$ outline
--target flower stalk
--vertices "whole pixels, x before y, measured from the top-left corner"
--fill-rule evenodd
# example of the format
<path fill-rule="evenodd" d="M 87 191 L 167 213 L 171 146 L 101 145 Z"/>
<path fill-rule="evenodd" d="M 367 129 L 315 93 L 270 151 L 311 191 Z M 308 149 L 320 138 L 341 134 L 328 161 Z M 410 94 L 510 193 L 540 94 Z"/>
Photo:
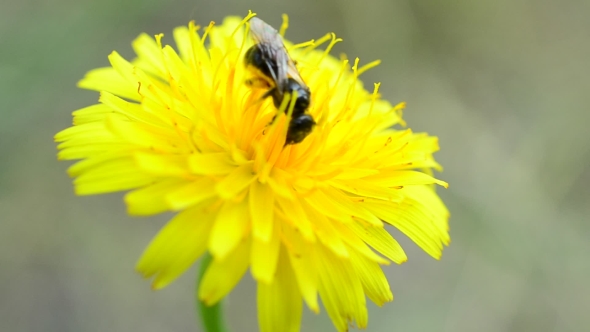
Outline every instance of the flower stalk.
<path fill-rule="evenodd" d="M 199 299 L 197 291 L 195 294 L 195 299 L 199 317 L 200 315 L 202 326 L 206 332 L 229 332 L 225 324 L 223 314 L 223 302 L 220 301 L 213 305 L 209 306 Z M 212 260 L 212 256 L 207 252 L 201 259 L 196 288 L 198 290 L 200 282 Z"/>

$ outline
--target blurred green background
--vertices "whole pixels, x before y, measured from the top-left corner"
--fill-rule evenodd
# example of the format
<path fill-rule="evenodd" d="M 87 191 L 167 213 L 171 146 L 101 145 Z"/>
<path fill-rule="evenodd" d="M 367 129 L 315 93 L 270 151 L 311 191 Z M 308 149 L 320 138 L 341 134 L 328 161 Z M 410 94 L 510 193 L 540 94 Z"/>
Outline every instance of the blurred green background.
<path fill-rule="evenodd" d="M 154 1 L 23 1 L 9 0 L 1 5 L 0 25 L 0 331 L 196 331 L 200 329 L 193 310 L 194 268 L 165 290 L 153 292 L 133 268 L 145 246 L 171 215 L 145 219 L 127 217 L 121 194 L 75 198 L 66 170 L 68 163 L 57 161 L 53 134 L 71 124 L 70 112 L 96 102 L 98 94 L 75 88 L 76 82 L 90 69 L 107 65 L 107 56 L 114 48 L 128 58 L 132 56 L 130 42 L 141 32 L 166 34 L 165 41 L 171 42 L 171 29 L 192 20 L 205 25 L 212 20 L 220 22 L 225 15 L 245 15 L 250 8 L 271 25 L 280 26 L 280 13 L 289 13 L 292 23 L 286 37 L 299 43 L 333 31 L 345 40 L 334 49 L 366 62 L 382 58 L 383 64 L 362 78 L 370 89 L 379 80 L 383 97 L 393 102 L 408 101 L 405 118 L 414 130 L 439 136 L 442 149 L 436 156 L 446 169 L 439 177 L 451 183 L 449 189 L 439 191 L 451 210 L 452 244 L 437 262 L 396 232 L 410 259 L 405 265 L 385 267 L 396 300 L 380 309 L 370 304 L 370 331 L 590 331 L 590 227 L 588 223 L 590 208 L 590 132 L 586 121 L 590 120 L 590 1 L 560 1 L 509 0 L 491 1 L 350 1 Z M 248 274 L 226 302 L 232 331 L 256 331 L 255 286 Z M 324 311 L 319 317 L 304 309 L 303 331 L 332 331 L 332 325 Z"/>

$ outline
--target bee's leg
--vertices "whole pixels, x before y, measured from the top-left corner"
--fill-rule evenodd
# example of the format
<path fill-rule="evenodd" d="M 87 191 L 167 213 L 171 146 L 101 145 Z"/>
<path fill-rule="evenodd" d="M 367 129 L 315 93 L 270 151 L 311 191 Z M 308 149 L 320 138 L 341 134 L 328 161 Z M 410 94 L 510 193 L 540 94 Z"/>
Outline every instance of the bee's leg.
<path fill-rule="evenodd" d="M 272 97 L 275 92 L 276 88 L 272 88 L 265 92 L 261 98 L 262 99 L 266 99 L 268 97 Z"/>

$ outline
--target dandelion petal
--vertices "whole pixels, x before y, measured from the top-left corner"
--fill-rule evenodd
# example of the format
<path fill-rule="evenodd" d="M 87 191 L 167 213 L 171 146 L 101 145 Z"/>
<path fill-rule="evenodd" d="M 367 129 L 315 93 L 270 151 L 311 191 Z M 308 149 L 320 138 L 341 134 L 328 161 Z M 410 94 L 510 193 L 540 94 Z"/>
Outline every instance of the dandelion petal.
<path fill-rule="evenodd" d="M 183 186 L 186 185 L 186 180 L 173 178 L 165 181 L 159 182 L 143 188 L 135 190 L 125 195 L 125 202 L 127 205 L 128 213 L 132 215 L 152 215 L 164 212 L 169 209 L 166 199 L 166 197 L 170 191 L 174 191 Z"/>
<path fill-rule="evenodd" d="M 219 195 L 224 198 L 231 198 L 235 196 L 242 191 L 251 183 L 255 180 L 255 175 L 252 168 L 252 163 L 248 163 L 240 166 L 236 168 L 225 178 L 216 185 L 216 189 Z"/>
<path fill-rule="evenodd" d="M 360 279 L 364 291 L 371 300 L 372 301 L 379 306 L 381 306 L 385 303 L 393 300 L 393 295 L 390 289 L 389 284 L 380 266 L 375 262 L 367 259 L 354 251 L 351 251 L 350 255 L 351 259 L 351 265 Z"/>
<path fill-rule="evenodd" d="M 300 330 L 300 326 L 302 311 L 302 307 L 301 296 L 291 268 L 288 263 L 288 259 L 284 253 L 282 253 L 277 267 L 276 276 L 272 283 L 268 284 L 263 282 L 258 282 L 257 300 L 258 304 L 258 319 L 261 332 L 272 332 L 276 331 L 297 332 Z"/>
<path fill-rule="evenodd" d="M 345 263 L 339 258 L 326 249 L 317 251 L 319 260 L 317 266 L 319 273 L 319 292 L 323 303 L 329 315 L 338 331 L 348 331 L 348 322 L 356 321 L 359 328 L 365 328 L 367 324 L 368 316 L 363 288 L 360 280 L 350 265 Z"/>
<path fill-rule="evenodd" d="M 177 215 L 169 222 L 151 242 L 144 252 L 137 265 L 136 269 L 146 277 L 156 276 L 153 286 L 156 289 L 162 288 L 172 281 L 188 268 L 199 256 L 203 254 L 206 248 L 206 239 L 212 226 L 214 219 L 214 215 L 205 211 L 204 206 L 198 206 L 185 210 Z"/>
<path fill-rule="evenodd" d="M 247 203 L 243 201 L 239 203 L 227 202 L 222 206 L 216 217 L 215 223 L 213 227 L 209 241 L 209 249 L 214 258 L 224 260 L 228 254 L 233 251 L 238 244 L 242 241 L 250 227 L 250 220 L 248 216 Z"/>
<path fill-rule="evenodd" d="M 280 242 L 279 232 L 275 229 L 275 234 L 270 234 L 269 241 L 264 241 L 254 236 L 252 242 L 251 265 L 251 272 L 255 280 L 269 284 L 272 282 L 275 277 L 275 271 L 277 267 L 277 261 L 279 256 Z"/>
<path fill-rule="evenodd" d="M 264 242 L 270 241 L 272 232 L 274 213 L 274 194 L 270 187 L 256 181 L 250 186 L 249 199 L 250 215 L 251 215 L 253 227 L 253 235 L 260 240 Z"/>
<path fill-rule="evenodd" d="M 230 292 L 237 283 L 242 277 L 246 271 L 250 263 L 249 257 L 250 249 L 250 244 L 247 240 L 241 242 L 235 247 L 233 252 L 224 259 L 214 258 L 208 267 L 199 285 L 198 296 L 201 301 L 210 306 L 215 304 Z"/>

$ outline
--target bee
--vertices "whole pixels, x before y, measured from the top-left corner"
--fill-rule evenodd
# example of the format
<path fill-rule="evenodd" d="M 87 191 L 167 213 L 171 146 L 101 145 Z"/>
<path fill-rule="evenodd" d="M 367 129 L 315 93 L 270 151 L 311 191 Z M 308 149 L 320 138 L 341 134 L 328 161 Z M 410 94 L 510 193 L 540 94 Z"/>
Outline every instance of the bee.
<path fill-rule="evenodd" d="M 246 51 L 244 60 L 246 67 L 251 69 L 258 74 L 246 82 L 249 86 L 269 89 L 262 97 L 272 97 L 274 105 L 278 110 L 286 95 L 297 95 L 287 133 L 285 145 L 290 144 L 296 144 L 302 142 L 311 132 L 316 123 L 310 114 L 306 113 L 311 101 L 311 92 L 301 77 L 294 61 L 290 58 L 279 33 L 273 28 L 260 19 L 253 17 L 250 21 L 250 31 L 253 38 L 256 43 Z"/>

